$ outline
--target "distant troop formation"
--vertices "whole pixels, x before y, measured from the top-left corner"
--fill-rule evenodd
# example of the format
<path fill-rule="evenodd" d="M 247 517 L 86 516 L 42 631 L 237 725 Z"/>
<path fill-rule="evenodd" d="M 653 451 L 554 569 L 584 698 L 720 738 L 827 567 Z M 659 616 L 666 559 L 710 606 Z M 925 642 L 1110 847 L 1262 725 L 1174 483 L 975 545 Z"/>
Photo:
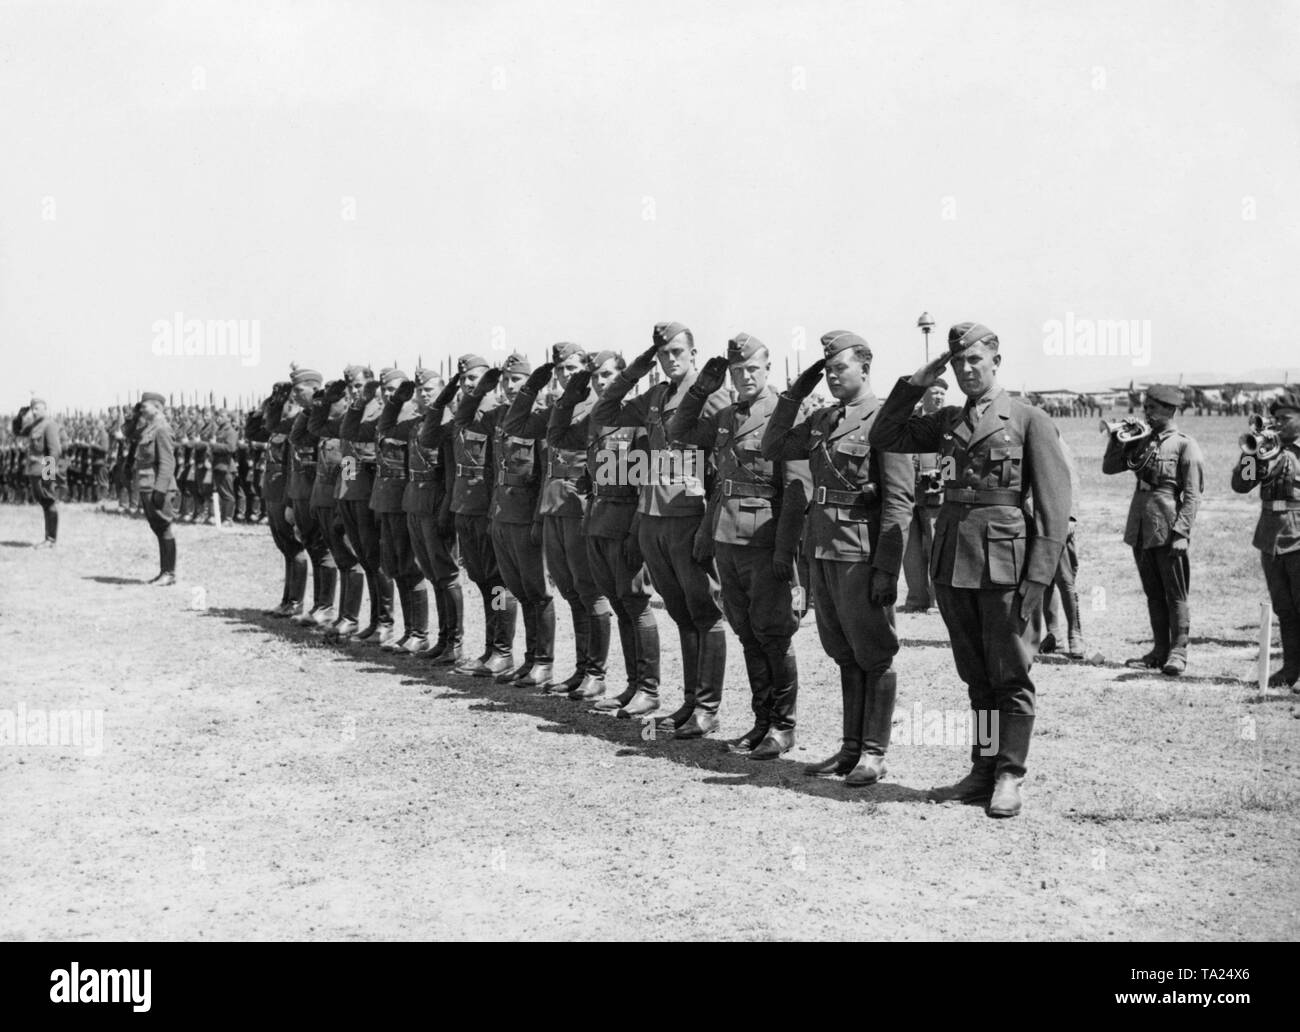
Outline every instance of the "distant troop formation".
<path fill-rule="evenodd" d="M 907 574 L 905 609 L 941 615 L 979 734 L 968 774 L 935 798 L 984 804 L 992 817 L 1018 814 L 1036 713 L 1031 667 L 1040 650 L 1084 659 L 1074 534 L 1077 473 L 1050 415 L 999 386 L 1000 340 L 987 326 L 968 322 L 951 327 L 947 350 L 879 399 L 871 388 L 872 349 L 861 336 L 843 329 L 822 335 L 821 357 L 777 394 L 763 341 L 742 332 L 699 368 L 691 330 L 665 321 L 635 358 L 560 342 L 539 368 L 517 353 L 497 367 L 478 354 L 461 354 L 449 379 L 430 369 L 346 367 L 337 379 L 296 366 L 254 412 L 170 410 L 160 394 L 146 393 L 132 410 L 85 422 L 91 481 L 143 513 L 159 542 L 159 584 L 175 583 L 177 519 L 266 521 L 284 566 L 281 597 L 269 612 L 320 632 L 329 642 L 362 642 L 453 671 L 571 699 L 686 740 L 718 731 L 730 628 L 741 648 L 754 724 L 727 748 L 758 761 L 780 757 L 795 745 L 800 675 L 792 640 L 811 606 L 821 646 L 840 668 L 843 728 L 839 749 L 806 772 L 866 787 L 884 777 L 897 691 L 895 610 L 900 572 Z M 1128 664 L 1178 675 L 1187 665 L 1191 536 L 1205 475 L 1197 443 L 1174 425 L 1183 391 L 1158 385 L 1146 390 L 1143 421 L 1111 423 L 1103 471 L 1135 475 L 1126 534 L 1148 603 L 1154 646 Z M 1231 480 L 1238 492 L 1260 488 L 1264 509 L 1255 539 L 1282 630 L 1285 662 L 1272 683 L 1295 685 L 1300 667 L 1300 392 L 1281 394 L 1244 446 Z M 14 420 L 28 492 L 46 509 L 46 542 L 55 542 L 64 433 L 36 400 Z M 670 630 L 681 655 L 680 705 L 669 710 L 661 677 L 661 632 Z M 483 609 L 484 641 L 466 642 L 462 574 L 477 587 Z M 573 671 L 556 670 L 557 592 L 577 653 Z M 616 630 L 625 683 L 617 686 L 610 661 Z M 945 405 L 947 369 L 966 401 Z M 652 592 L 662 600 L 666 624 L 651 609 Z M 810 400 L 823 382 L 833 401 Z"/>

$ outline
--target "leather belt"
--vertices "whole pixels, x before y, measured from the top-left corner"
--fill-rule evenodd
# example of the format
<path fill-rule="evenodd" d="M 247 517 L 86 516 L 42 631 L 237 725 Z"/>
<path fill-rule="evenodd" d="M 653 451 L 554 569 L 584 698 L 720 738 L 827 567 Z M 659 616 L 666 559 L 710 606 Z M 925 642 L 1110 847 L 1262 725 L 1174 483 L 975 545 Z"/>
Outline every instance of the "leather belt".
<path fill-rule="evenodd" d="M 472 465 L 465 465 L 460 463 L 456 463 L 456 476 L 460 477 L 469 478 L 482 477 L 485 467 L 480 465 L 476 466 Z"/>
<path fill-rule="evenodd" d="M 554 479 L 561 479 L 576 480 L 587 474 L 586 463 L 570 465 L 557 462 L 552 462 L 550 469 L 550 476 Z"/>
<path fill-rule="evenodd" d="M 635 500 L 639 493 L 637 488 L 625 485 L 597 485 L 594 490 L 597 498 L 612 498 L 628 500 Z"/>
<path fill-rule="evenodd" d="M 945 485 L 944 502 L 972 505 L 1022 506 L 1022 492 L 1018 489 L 971 489 Z"/>
<path fill-rule="evenodd" d="M 1263 502 L 1265 511 L 1296 511 L 1300 510 L 1300 501 L 1288 500 L 1271 500 Z"/>
<path fill-rule="evenodd" d="M 420 471 L 412 471 L 410 477 L 411 481 L 417 483 L 430 483 L 437 482 L 441 477 L 441 470 L 422 470 Z"/>
<path fill-rule="evenodd" d="M 532 487 L 536 485 L 536 478 L 530 475 L 526 475 L 509 473 L 502 473 L 500 481 L 503 485 L 513 487 Z"/>
<path fill-rule="evenodd" d="M 777 494 L 776 489 L 773 485 L 742 482 L 726 479 L 722 485 L 722 493 L 724 497 L 731 497 L 773 499 Z"/>
<path fill-rule="evenodd" d="M 822 486 L 815 487 L 813 499 L 814 503 L 825 506 L 852 507 L 868 506 L 874 503 L 878 497 L 878 491 L 875 485 L 867 485 L 862 489 L 855 491 L 835 490 Z"/>
<path fill-rule="evenodd" d="M 379 479 L 398 479 L 403 480 L 407 479 L 407 470 L 404 468 L 395 468 L 381 464 L 379 471 Z"/>

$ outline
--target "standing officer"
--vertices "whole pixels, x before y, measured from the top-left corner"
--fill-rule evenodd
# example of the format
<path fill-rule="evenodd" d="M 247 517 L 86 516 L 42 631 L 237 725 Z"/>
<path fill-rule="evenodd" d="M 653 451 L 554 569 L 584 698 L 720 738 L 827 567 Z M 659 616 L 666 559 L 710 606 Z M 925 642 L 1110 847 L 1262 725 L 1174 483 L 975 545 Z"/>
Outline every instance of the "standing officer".
<path fill-rule="evenodd" d="M 265 465 L 261 492 L 273 541 L 284 559 L 284 578 L 281 603 L 266 613 L 273 616 L 294 617 L 302 614 L 308 570 L 303 544 L 295 532 L 291 518 L 292 503 L 288 496 L 291 460 L 289 436 L 298 413 L 298 406 L 292 395 L 293 386 L 289 381 L 276 382 L 264 404 L 257 436 L 265 446 Z"/>
<path fill-rule="evenodd" d="M 355 640 L 369 641 L 382 647 L 392 641 L 395 634 L 392 611 L 393 582 L 383 568 L 381 533 L 378 517 L 370 505 L 377 473 L 377 426 L 384 402 L 377 396 L 379 385 L 370 367 L 350 366 L 345 370 L 349 405 L 340 432 L 342 459 L 340 509 L 348 539 L 357 555 L 365 576 L 369 598 L 369 624 L 354 635 Z"/>
<path fill-rule="evenodd" d="M 484 611 L 485 649 L 474 661 L 465 657 L 455 672 L 476 676 L 496 677 L 513 670 L 512 651 L 518 612 L 517 601 L 504 587 L 492 540 L 488 514 L 492 493 L 489 453 L 490 435 L 488 416 L 497 406 L 497 399 L 485 400 L 500 378 L 500 370 L 489 370 L 487 361 L 474 353 L 460 356 L 456 372 L 426 416 L 419 443 L 426 447 L 441 445 L 445 409 L 459 390 L 459 407 L 473 405 L 473 414 L 465 423 L 457 419 L 451 429 L 455 475 L 451 504 L 460 555 L 468 575 L 480 591 Z"/>
<path fill-rule="evenodd" d="M 1070 479 L 1055 426 L 1045 412 L 1011 396 L 996 383 L 1001 359 L 997 335 L 981 324 L 964 322 L 950 328 L 948 351 L 895 385 L 868 437 L 872 446 L 890 452 L 939 452 L 946 492 L 935 529 L 932 570 L 939 609 L 951 638 L 957 671 L 968 687 L 975 727 L 988 728 L 997 756 L 988 756 L 973 733 L 972 770 L 961 782 L 936 792 L 936 798 L 968 802 L 990 799 L 988 814 L 995 817 L 1014 817 L 1021 809 L 1020 793 L 1034 721 L 1035 688 L 1029 674 L 1038 645 L 1042 596 L 1056 572 L 1067 531 L 1071 504 Z M 914 404 L 937 379 L 947 361 L 967 401 L 964 407 L 948 406 L 931 415 L 913 415 Z"/>
<path fill-rule="evenodd" d="M 216 498 L 219 524 L 223 529 L 232 526 L 235 503 L 232 469 L 239 443 L 239 437 L 227 409 L 217 411 L 213 424 L 212 436 L 208 441 L 213 493 Z"/>
<path fill-rule="evenodd" d="M 539 503 L 544 438 L 513 435 L 506 431 L 507 412 L 533 370 L 526 357 L 513 352 L 500 370 L 489 371 L 480 381 L 474 393 L 462 401 L 455 418 L 457 427 L 469 426 L 475 418 L 486 391 L 500 382 L 506 404 L 496 407 L 483 418 L 483 427 L 489 436 L 488 459 L 493 491 L 489 515 L 493 547 L 504 584 L 523 609 L 526 649 L 523 664 L 511 673 L 497 674 L 496 681 L 526 688 L 547 689 L 553 680 L 555 612 L 546 574 Z"/>
<path fill-rule="evenodd" d="M 1081 610 L 1076 583 L 1079 564 L 1076 540 L 1077 518 L 1072 510 L 1069 520 L 1069 528 L 1066 541 L 1055 577 L 1045 592 L 1043 604 L 1046 631 L 1040 646 L 1040 653 L 1049 654 L 1057 650 L 1060 644 L 1057 635 L 1060 625 L 1053 597 L 1059 594 L 1066 627 L 1066 656 L 1071 659 L 1085 659 L 1086 647 L 1082 634 Z M 1069 470 L 1073 505 L 1077 508 L 1081 495 L 1081 487 L 1076 463 L 1072 451 L 1062 437 L 1060 444 Z"/>
<path fill-rule="evenodd" d="M 1244 453 L 1234 466 L 1231 479 L 1233 490 L 1245 494 L 1259 485 L 1262 507 L 1253 542 L 1259 551 L 1268 592 L 1279 621 L 1283 658 L 1282 668 L 1270 675 L 1269 687 L 1294 687 L 1300 679 L 1300 443 L 1300 390 L 1290 388 L 1273 401 L 1270 408 L 1280 443 L 1278 454 L 1269 460 Z"/>
<path fill-rule="evenodd" d="M 160 571 L 149 583 L 162 587 L 174 585 L 177 549 L 172 528 L 174 515 L 173 503 L 176 487 L 174 478 L 175 460 L 171 428 L 162 410 L 165 398 L 157 392 L 143 392 L 139 406 L 142 424 L 138 426 L 139 437 L 135 447 L 134 471 L 143 509 L 150 528 L 158 540 Z"/>
<path fill-rule="evenodd" d="M 585 440 L 581 447 L 563 448 L 548 441 L 546 472 L 538 507 L 543 521 L 543 548 L 547 570 L 571 612 L 575 634 L 576 668 L 571 676 L 554 684 L 552 691 L 567 693 L 573 700 L 595 700 L 605 694 L 605 674 L 610 639 L 611 607 L 608 599 L 600 593 L 593 576 L 582 527 L 590 490 Z M 553 372 L 562 392 L 574 375 L 585 369 L 587 353 L 576 344 L 562 343 L 552 346 L 552 361 L 531 373 L 506 414 L 504 428 L 508 435 L 524 438 L 546 438 L 555 404 L 536 407 L 537 396 L 547 385 Z M 584 420 L 596 401 L 585 394 L 569 412 L 570 419 Z"/>
<path fill-rule="evenodd" d="M 295 369 L 291 375 L 294 399 L 301 408 L 295 417 L 289 435 L 291 463 L 287 497 L 292 507 L 295 531 L 305 547 L 312 568 L 313 604 L 307 611 L 294 618 L 294 622 L 303 626 L 319 626 L 332 623 L 336 572 L 329 554 L 328 543 L 312 511 L 312 498 L 317 472 L 317 455 L 316 440 L 306 429 L 315 394 L 323 387 L 323 376 L 313 369 Z"/>
<path fill-rule="evenodd" d="M 650 586 L 633 528 L 639 492 L 629 472 L 632 456 L 647 456 L 646 432 L 638 427 L 598 427 L 592 422 L 588 394 L 589 386 L 598 400 L 626 365 L 621 355 L 607 349 L 590 358 L 589 369 L 572 372 L 551 414 L 547 434 L 549 448 L 568 451 L 586 446 L 588 504 L 582 527 L 592 579 L 601 598 L 607 599 L 617 619 L 627 682 L 624 692 L 596 700 L 594 709 L 626 719 L 653 714 L 659 707 L 659 636 L 651 602 Z M 581 405 L 586 411 L 576 416 Z"/>
<path fill-rule="evenodd" d="M 101 418 L 96 418 L 93 423 L 89 444 L 91 457 L 92 484 L 91 489 L 91 501 L 101 505 L 105 500 L 109 491 L 108 472 L 108 458 L 110 443 L 106 422 Z"/>
<path fill-rule="evenodd" d="M 342 426 L 349 404 L 345 397 L 348 386 L 347 372 L 357 367 L 349 366 L 340 380 L 332 381 L 317 395 L 309 412 L 307 434 L 317 441 L 317 472 L 313 487 L 311 506 L 316 523 L 327 544 L 328 553 L 321 567 L 332 570 L 339 583 L 339 601 L 337 617 L 331 624 L 318 624 L 330 641 L 343 641 L 356 634 L 365 578 L 347 535 L 338 499 L 343 461 L 341 438 Z"/>
<path fill-rule="evenodd" d="M 31 495 L 42 507 L 44 520 L 44 538 L 37 548 L 53 548 L 57 541 L 59 517 L 55 488 L 58 475 L 58 462 L 62 455 L 60 428 L 58 421 L 47 416 L 47 405 L 43 399 L 33 398 L 30 405 L 21 407 L 13 422 L 12 429 L 15 437 L 27 437 L 26 475 Z"/>
<path fill-rule="evenodd" d="M 774 759 L 793 748 L 799 673 L 791 639 L 800 624 L 791 599 L 796 583 L 796 554 L 803 529 L 807 490 L 799 489 L 789 501 L 785 490 L 791 482 L 803 486 L 796 464 L 764 459 L 760 445 L 778 400 L 768 385 L 770 358 L 765 344 L 748 333 L 740 333 L 728 342 L 726 358 L 710 358 L 683 399 L 667 427 L 670 438 L 709 450 L 717 466 L 707 523 L 712 528 L 724 613 L 742 645 L 756 723 L 730 749 L 756 760 Z M 728 367 L 735 401 L 710 417 L 701 414 L 711 395 L 724 386 Z"/>
<path fill-rule="evenodd" d="M 937 613 L 937 604 L 930 574 L 930 564 L 935 522 L 943 500 L 942 473 L 938 468 L 938 452 L 918 453 L 913 456 L 915 475 L 914 497 L 915 503 L 902 563 L 908 591 L 902 612 Z M 941 377 L 926 392 L 920 403 L 920 414 L 929 415 L 938 412 L 944 405 L 948 382 Z"/>
<path fill-rule="evenodd" d="M 649 475 L 644 477 L 638 509 L 638 544 L 652 582 L 677 627 L 683 656 L 684 702 L 678 710 L 658 722 L 661 730 L 675 730 L 680 738 L 700 738 L 717 730 L 726 664 L 726 637 L 719 600 L 720 586 L 714 562 L 711 528 L 705 523 L 707 458 L 701 450 L 680 445 L 667 430 L 670 419 L 696 380 L 694 339 L 690 330 L 676 321 L 655 324 L 651 346 L 609 384 L 590 416 L 594 425 L 646 427 L 648 436 Z M 666 378 L 629 402 L 623 399 L 650 372 L 657 358 Z M 726 391 L 717 391 L 702 408 L 701 416 L 714 417 L 729 401 Z"/>
<path fill-rule="evenodd" d="M 1167 675 L 1177 676 L 1186 669 L 1190 619 L 1188 599 L 1190 577 L 1189 542 L 1204 483 L 1203 459 L 1197 442 L 1174 425 L 1175 416 L 1185 400 L 1182 390 L 1174 386 L 1158 385 L 1147 388 L 1143 411 L 1152 431 L 1147 437 L 1124 444 L 1113 430 L 1103 457 L 1102 472 L 1111 475 L 1131 470 L 1138 479 L 1130 507 L 1123 539 L 1132 549 L 1147 602 L 1154 639 L 1153 649 L 1142 657 L 1125 661 L 1129 667 L 1160 669 Z"/>
<path fill-rule="evenodd" d="M 384 404 L 376 429 L 378 452 L 378 475 L 372 492 L 371 505 L 380 521 L 381 564 L 394 583 L 403 611 L 403 635 L 381 647 L 399 653 L 419 653 L 428 647 L 428 603 L 427 586 L 416 562 L 403 504 L 409 474 L 406 433 L 419 415 L 411 402 L 416 386 L 401 369 L 390 368 L 381 371 L 380 381 Z"/>
<path fill-rule="evenodd" d="M 846 783 L 853 786 L 873 785 L 887 772 L 884 759 L 889 743 L 898 683 L 891 662 L 899 647 L 893 613 L 906 532 L 912 514 L 914 470 L 910 454 L 884 454 L 870 445 L 869 435 L 880 416 L 880 404 L 870 385 L 871 349 L 863 337 L 839 329 L 822 336 L 823 357 L 799 375 L 775 407 L 762 440 L 762 454 L 770 460 L 808 459 L 813 486 L 806 541 L 811 545 L 810 578 L 817 625 L 823 647 L 840 668 L 843 712 L 842 748 L 834 755 L 805 769 L 810 776 L 847 775 Z M 824 369 L 835 405 L 820 408 L 794 426 L 801 404 L 819 384 Z"/>

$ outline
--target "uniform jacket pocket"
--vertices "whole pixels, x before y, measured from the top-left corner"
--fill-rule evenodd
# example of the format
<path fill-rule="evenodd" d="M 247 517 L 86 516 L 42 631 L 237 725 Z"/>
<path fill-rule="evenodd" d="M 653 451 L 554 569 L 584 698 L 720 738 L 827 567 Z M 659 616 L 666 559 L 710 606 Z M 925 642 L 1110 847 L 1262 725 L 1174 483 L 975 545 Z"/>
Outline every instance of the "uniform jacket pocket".
<path fill-rule="evenodd" d="M 989 523 L 986 529 L 987 569 L 990 582 L 996 585 L 1018 585 L 1024 560 L 1026 541 L 1023 527 L 1014 523 Z"/>

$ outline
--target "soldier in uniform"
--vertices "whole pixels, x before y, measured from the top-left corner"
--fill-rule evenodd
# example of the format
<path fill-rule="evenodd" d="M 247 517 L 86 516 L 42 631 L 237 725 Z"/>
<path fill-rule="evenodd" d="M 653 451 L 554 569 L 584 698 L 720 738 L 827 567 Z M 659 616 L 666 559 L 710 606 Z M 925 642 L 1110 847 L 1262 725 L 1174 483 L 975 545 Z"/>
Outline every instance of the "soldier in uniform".
<path fill-rule="evenodd" d="M 761 443 L 765 459 L 808 460 L 813 484 L 806 540 L 811 551 L 809 571 L 815 615 L 822 646 L 840 668 L 843 714 L 842 746 L 836 754 L 805 769 L 810 776 L 845 775 L 849 786 L 873 785 L 884 775 L 897 687 L 892 661 L 899 648 L 893 613 L 906 533 L 912 515 L 914 470 L 910 454 L 886 454 L 871 446 L 869 435 L 879 419 L 880 403 L 870 387 L 871 348 L 861 336 L 838 329 L 822 336 L 823 357 L 798 376 L 776 404 Z M 820 408 L 794 426 L 801 404 L 819 384 L 824 369 L 835 405 Z"/>
<path fill-rule="evenodd" d="M 1153 649 L 1141 657 L 1126 661 L 1127 667 L 1161 669 L 1166 675 L 1177 676 L 1186 669 L 1190 619 L 1188 596 L 1190 575 L 1189 542 L 1204 483 L 1203 459 L 1197 442 L 1175 426 L 1175 416 L 1185 400 L 1180 388 L 1156 384 L 1145 391 L 1144 412 L 1152 433 L 1141 439 L 1122 444 L 1112 431 L 1103 458 L 1102 470 L 1108 475 L 1132 471 L 1138 480 L 1127 518 L 1124 541 L 1133 551 L 1147 603 L 1154 639 Z"/>
<path fill-rule="evenodd" d="M 175 485 L 174 477 L 175 461 L 171 427 L 163 413 L 164 397 L 156 392 L 143 392 L 139 407 L 141 420 L 135 428 L 139 436 L 134 448 L 134 473 L 146 519 L 158 542 L 161 571 L 148 583 L 163 587 L 174 585 L 177 551 L 173 530 Z"/>
<path fill-rule="evenodd" d="M 370 369 L 357 366 L 346 369 L 348 409 L 340 431 L 342 460 L 340 509 L 348 539 L 357 555 L 365 576 L 369 598 L 369 624 L 354 635 L 355 639 L 385 646 L 395 637 L 393 613 L 393 582 L 383 567 L 380 520 L 371 506 L 377 471 L 377 426 L 384 402 L 377 396 L 379 385 Z"/>
<path fill-rule="evenodd" d="M 1001 359 L 997 335 L 981 324 L 964 322 L 950 328 L 948 351 L 895 385 L 868 436 L 871 445 L 888 452 L 939 452 L 946 496 L 935 527 L 931 569 L 940 611 L 950 636 L 958 674 L 967 685 L 976 728 L 985 727 L 991 740 L 987 749 L 973 733 L 971 772 L 958 783 L 935 792 L 936 799 L 967 802 L 989 800 L 988 815 L 1006 818 L 1020 813 L 1022 785 L 1035 716 L 1035 689 L 1029 674 L 1038 649 L 1043 594 L 1056 572 L 1067 533 L 1071 502 L 1070 479 L 1055 426 L 1045 412 L 1009 395 L 996 381 Z M 964 407 L 948 406 L 931 415 L 913 415 L 915 403 L 938 378 L 947 361 L 967 401 Z"/>
<path fill-rule="evenodd" d="M 428 648 L 428 588 L 416 561 L 403 504 L 408 478 L 408 437 L 419 415 L 412 401 L 415 385 L 401 369 L 390 368 L 381 371 L 380 382 L 384 403 L 376 428 L 378 471 L 371 497 L 371 505 L 380 523 L 381 562 L 384 570 L 394 583 L 403 611 L 403 635 L 380 646 L 388 651 L 399 653 L 419 653 Z"/>
<path fill-rule="evenodd" d="M 37 548 L 53 548 L 57 543 L 59 515 L 56 485 L 58 474 L 58 463 L 62 455 L 62 448 L 59 422 L 47 415 L 47 404 L 42 398 L 32 398 L 30 405 L 21 407 L 13 421 L 12 430 L 16 438 L 26 438 L 26 477 L 31 496 L 42 506 L 44 521 L 44 538 Z"/>
<path fill-rule="evenodd" d="M 224 528 L 232 526 L 235 504 L 235 498 L 232 477 L 232 466 L 236 460 L 239 438 L 228 411 L 222 409 L 217 412 L 214 419 L 212 435 L 208 440 L 209 457 L 211 466 L 212 490 L 216 500 L 220 525 Z"/>
<path fill-rule="evenodd" d="M 317 441 L 317 469 L 311 500 L 311 507 L 317 525 L 327 544 L 328 554 L 321 567 L 331 569 L 339 584 L 338 612 L 332 623 L 317 624 L 331 641 L 346 640 L 359 630 L 358 618 L 363 597 L 365 577 L 359 566 L 359 560 L 348 539 L 338 500 L 342 465 L 341 426 L 349 405 L 345 397 L 348 384 L 348 372 L 357 367 L 351 366 L 344 370 L 344 378 L 329 383 L 315 398 L 308 416 L 307 433 Z"/>
<path fill-rule="evenodd" d="M 574 700 L 597 700 L 605 694 L 605 673 L 610 640 L 611 605 L 600 592 L 593 577 L 582 527 L 589 494 L 586 441 L 582 447 L 562 448 L 548 441 L 546 474 L 541 491 L 539 509 L 543 522 L 543 548 L 547 569 L 570 610 L 575 634 L 576 670 L 566 680 L 556 682 L 551 691 L 567 693 Z M 506 435 L 528 439 L 547 438 L 554 404 L 537 408 L 537 396 L 547 385 L 553 372 L 562 392 L 574 374 L 585 369 L 586 352 L 576 344 L 562 342 L 552 347 L 552 361 L 532 373 L 517 395 L 505 417 L 504 428 Z M 570 419 L 583 420 L 594 405 L 594 399 L 584 396 L 570 412 Z"/>
<path fill-rule="evenodd" d="M 471 425 L 487 392 L 500 383 L 505 402 L 483 417 L 483 427 L 489 437 L 487 456 L 493 496 L 489 512 L 492 543 L 504 585 L 522 608 L 525 631 L 525 657 L 519 668 L 496 675 L 496 681 L 524 688 L 548 689 L 553 679 L 555 612 L 546 573 L 539 505 L 544 438 L 512 435 L 506 431 L 506 415 L 532 370 L 526 357 L 513 352 L 500 370 L 490 370 L 479 382 L 475 391 L 460 403 L 454 420 L 458 429 Z"/>
<path fill-rule="evenodd" d="M 96 418 L 93 422 L 89 444 L 91 459 L 91 502 L 101 504 L 108 494 L 109 486 L 107 465 L 110 446 L 110 441 L 105 421 L 101 418 Z"/>
<path fill-rule="evenodd" d="M 263 407 L 261 425 L 258 435 L 266 445 L 266 462 L 261 491 L 267 510 L 268 522 L 273 541 L 284 559 L 284 579 L 281 603 L 266 613 L 274 616 L 295 617 L 303 613 L 308 572 L 307 560 L 302 542 L 295 532 L 291 517 L 293 503 L 289 496 L 289 485 L 292 467 L 291 448 L 289 437 L 299 411 L 299 404 L 293 396 L 293 384 L 285 380 L 275 384 Z"/>
<path fill-rule="evenodd" d="M 300 407 L 289 433 L 290 456 L 291 462 L 287 494 L 292 509 L 294 530 L 305 547 L 312 571 L 313 605 L 292 619 L 297 624 L 308 627 L 322 626 L 336 619 L 333 610 L 337 573 L 330 556 L 327 539 L 312 511 L 312 499 L 318 466 L 316 440 L 306 429 L 315 393 L 323 388 L 323 375 L 314 369 L 295 368 L 291 374 L 294 399 Z"/>
<path fill-rule="evenodd" d="M 587 503 L 582 528 L 590 571 L 598 596 L 607 600 L 617 619 L 627 682 L 624 692 L 596 700 L 594 710 L 613 713 L 624 719 L 646 716 L 658 710 L 659 664 L 659 637 L 651 602 L 650 586 L 633 529 L 639 492 L 629 473 L 631 457 L 647 455 L 646 432 L 639 427 L 599 427 L 592 423 L 589 389 L 599 398 L 626 365 L 620 354 L 603 350 L 590 359 L 589 368 L 571 373 L 551 413 L 547 431 L 548 447 L 564 454 L 585 446 Z M 575 690 L 580 699 L 581 687 Z"/>
<path fill-rule="evenodd" d="M 915 472 L 914 493 L 915 503 L 903 559 L 903 566 L 908 592 L 902 612 L 938 613 L 937 604 L 930 575 L 930 564 L 934 527 L 943 500 L 942 473 L 938 468 L 938 452 L 914 454 L 913 463 Z M 944 405 L 948 382 L 941 377 L 924 395 L 919 406 L 920 415 L 937 413 Z"/>
<path fill-rule="evenodd" d="M 1071 659 L 1085 659 L 1086 647 L 1082 634 L 1082 620 L 1076 581 L 1079 564 L 1076 540 L 1077 517 L 1072 510 L 1069 520 L 1069 528 L 1066 541 L 1055 577 L 1045 592 L 1043 605 L 1046 631 L 1040 646 L 1040 654 L 1050 654 L 1060 648 L 1057 633 L 1060 629 L 1060 622 L 1054 602 L 1054 596 L 1059 594 L 1066 627 L 1066 656 Z M 1072 502 L 1076 508 L 1079 503 L 1081 488 L 1077 468 L 1072 451 L 1063 438 L 1059 441 L 1070 473 Z"/>
<path fill-rule="evenodd" d="M 174 428 L 176 435 L 175 446 L 176 458 L 175 462 L 178 497 L 178 509 L 175 519 L 184 522 L 188 516 L 190 523 L 197 519 L 197 497 L 194 488 L 194 449 L 192 417 L 182 408 Z"/>
<path fill-rule="evenodd" d="M 668 426 L 669 437 L 710 451 L 717 467 L 706 523 L 712 530 L 725 616 L 742 644 L 755 721 L 753 727 L 729 748 L 756 760 L 774 759 L 793 748 L 799 673 L 791 639 L 800 624 L 791 593 L 797 586 L 796 555 L 803 528 L 807 496 L 806 465 L 764 459 L 760 445 L 778 399 L 769 387 L 770 359 L 766 346 L 755 336 L 742 332 L 728 342 L 726 357 L 710 359 L 682 400 Z M 735 401 L 710 417 L 701 414 L 711 395 L 722 388 L 729 368 Z"/>
<path fill-rule="evenodd" d="M 480 591 L 484 611 L 485 647 L 479 657 L 471 660 L 467 655 L 455 669 L 457 673 L 494 678 L 514 669 L 512 650 L 518 611 L 517 601 L 504 587 L 492 541 L 488 514 L 492 493 L 489 456 L 490 428 L 486 418 L 496 407 L 496 399 L 485 400 L 500 379 L 500 370 L 490 370 L 487 361 L 474 353 L 460 356 L 456 372 L 426 415 L 419 442 L 425 447 L 440 446 L 444 435 L 451 432 L 454 467 L 451 506 L 460 556 L 468 575 Z M 454 421 L 449 432 L 444 425 L 444 413 L 459 391 L 457 410 L 472 403 L 475 411 L 467 422 Z"/>
<path fill-rule="evenodd" d="M 1295 687 L 1300 678 L 1300 443 L 1300 390 L 1291 387 L 1271 403 L 1270 409 L 1281 445 L 1277 455 L 1269 460 L 1243 454 L 1234 466 L 1231 477 L 1232 489 L 1238 493 L 1246 493 L 1259 486 L 1262 506 L 1253 541 L 1260 554 L 1266 584 L 1274 610 L 1278 617 L 1283 656 L 1282 667 L 1271 675 L 1268 682 L 1270 687 Z"/>
<path fill-rule="evenodd" d="M 638 546 L 654 586 L 678 630 L 683 659 L 684 699 L 682 706 L 657 724 L 685 739 L 700 738 L 717 730 L 726 664 L 726 636 L 719 599 L 720 586 L 714 562 L 711 529 L 705 521 L 708 469 L 705 453 L 675 441 L 667 429 L 672 416 L 696 380 L 694 339 L 689 329 L 677 322 L 660 322 L 653 328 L 652 345 L 610 383 L 590 415 L 593 425 L 644 427 L 647 431 L 650 474 L 643 477 L 637 517 Z M 666 378 L 630 401 L 623 400 L 652 369 L 657 358 Z M 729 402 L 725 390 L 713 393 L 701 411 L 701 417 L 713 417 Z"/>

